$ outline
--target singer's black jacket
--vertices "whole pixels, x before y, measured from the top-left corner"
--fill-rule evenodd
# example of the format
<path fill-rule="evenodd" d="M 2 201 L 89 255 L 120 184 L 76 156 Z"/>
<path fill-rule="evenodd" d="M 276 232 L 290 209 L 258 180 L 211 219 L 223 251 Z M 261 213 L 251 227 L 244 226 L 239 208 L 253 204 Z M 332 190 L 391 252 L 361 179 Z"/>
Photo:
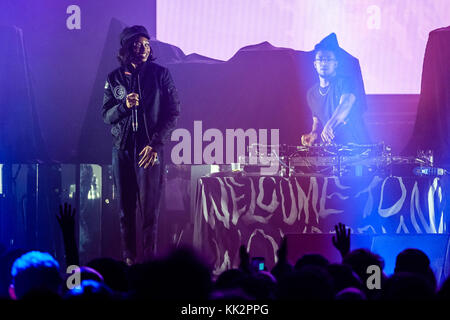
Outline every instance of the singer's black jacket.
<path fill-rule="evenodd" d="M 157 151 L 161 149 L 163 145 L 170 137 L 171 132 L 174 128 L 180 112 L 180 103 L 174 83 L 168 69 L 152 62 L 148 61 L 140 68 L 138 72 L 123 66 L 112 71 L 107 77 L 105 86 L 102 111 L 102 115 L 105 123 L 112 125 L 111 131 L 113 138 L 113 144 L 116 149 L 125 150 L 127 139 L 132 131 L 132 110 L 126 107 L 126 98 L 127 94 L 134 92 L 138 93 L 139 88 L 142 95 L 139 100 L 138 112 L 142 115 L 145 123 L 139 123 L 138 130 L 145 130 L 146 137 L 148 141 L 148 145 Z M 139 86 L 137 83 L 137 72 L 139 75 Z"/>

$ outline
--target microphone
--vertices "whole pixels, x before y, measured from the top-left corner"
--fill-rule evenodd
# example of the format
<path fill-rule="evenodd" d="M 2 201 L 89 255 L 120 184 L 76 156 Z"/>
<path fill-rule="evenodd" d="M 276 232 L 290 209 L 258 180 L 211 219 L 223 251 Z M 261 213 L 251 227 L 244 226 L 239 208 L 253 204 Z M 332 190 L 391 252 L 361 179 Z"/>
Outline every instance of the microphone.
<path fill-rule="evenodd" d="M 132 124 L 133 132 L 137 132 L 138 128 L 137 110 L 137 108 L 135 105 L 132 110 Z"/>
<path fill-rule="evenodd" d="M 133 132 L 137 132 L 138 128 L 138 121 L 137 106 L 133 106 L 132 111 L 132 126 Z M 139 78 L 139 74 L 138 72 L 137 79 L 138 85 L 139 99 L 140 97 L 140 89 Z"/>
<path fill-rule="evenodd" d="M 447 174 L 447 172 L 446 170 L 442 168 L 434 167 L 420 166 L 422 167 L 415 167 L 413 170 L 414 174 L 418 176 L 442 176 Z"/>

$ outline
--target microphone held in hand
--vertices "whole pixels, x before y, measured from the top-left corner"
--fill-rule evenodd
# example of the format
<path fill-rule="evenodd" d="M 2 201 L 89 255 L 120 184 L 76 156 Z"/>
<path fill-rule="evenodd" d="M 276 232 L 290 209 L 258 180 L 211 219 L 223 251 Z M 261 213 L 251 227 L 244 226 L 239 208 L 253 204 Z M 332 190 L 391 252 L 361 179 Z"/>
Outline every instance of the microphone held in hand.
<path fill-rule="evenodd" d="M 137 110 L 137 106 L 134 106 L 132 109 L 132 126 L 133 132 L 137 132 L 138 128 L 138 123 Z"/>
<path fill-rule="evenodd" d="M 139 105 L 134 105 L 132 109 L 132 126 L 133 132 L 137 132 L 138 130 L 138 115 L 137 106 Z M 140 88 L 139 77 L 139 73 L 137 76 L 137 84 L 139 95 L 138 97 L 140 98 Z M 133 81 L 133 86 L 135 83 L 135 81 Z M 136 90 L 133 90 L 134 93 Z M 133 88 L 134 89 L 134 85 Z"/>

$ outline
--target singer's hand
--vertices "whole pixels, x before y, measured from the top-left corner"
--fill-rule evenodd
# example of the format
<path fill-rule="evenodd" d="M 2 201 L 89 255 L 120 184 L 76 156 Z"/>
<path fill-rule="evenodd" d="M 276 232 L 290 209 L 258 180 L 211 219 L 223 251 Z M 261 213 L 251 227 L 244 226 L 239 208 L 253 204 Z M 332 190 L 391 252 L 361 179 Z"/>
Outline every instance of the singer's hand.
<path fill-rule="evenodd" d="M 126 96 L 126 104 L 127 108 L 131 108 L 139 105 L 139 95 L 136 93 L 131 93 Z"/>
<path fill-rule="evenodd" d="M 151 146 L 145 146 L 143 150 L 140 152 L 139 156 L 142 156 L 138 163 L 139 167 L 145 166 L 144 167 L 145 170 L 149 165 L 152 165 L 153 166 L 157 160 L 157 152 L 153 151 Z"/>

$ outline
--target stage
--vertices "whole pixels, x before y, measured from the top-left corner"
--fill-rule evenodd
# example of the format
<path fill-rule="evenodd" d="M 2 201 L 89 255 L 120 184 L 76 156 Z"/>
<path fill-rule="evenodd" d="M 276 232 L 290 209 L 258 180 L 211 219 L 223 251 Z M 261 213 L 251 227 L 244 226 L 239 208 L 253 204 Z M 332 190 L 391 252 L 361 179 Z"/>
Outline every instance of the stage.
<path fill-rule="evenodd" d="M 330 233 L 334 232 L 334 225 L 340 222 L 346 224 L 358 240 L 353 243 L 353 248 L 361 247 L 372 248 L 373 236 L 377 237 L 377 244 L 381 240 L 380 236 L 388 236 L 393 239 L 407 235 L 447 235 L 448 215 L 443 209 L 449 193 L 447 177 L 443 178 L 386 176 L 358 177 L 314 177 L 242 176 L 236 175 L 226 177 L 203 177 L 198 180 L 195 205 L 193 243 L 198 250 L 208 257 L 217 275 L 230 267 L 237 267 L 239 260 L 239 245 L 245 245 L 251 256 L 265 256 L 267 266 L 271 268 L 276 261 L 276 254 L 281 238 L 287 234 L 289 239 L 297 239 L 295 247 L 291 248 L 290 257 L 292 264 L 305 252 L 321 252 L 333 260 L 337 260 L 337 251 L 332 246 Z M 316 243 L 325 236 L 327 240 L 319 242 L 327 247 L 321 247 Z M 303 238 L 300 235 L 316 235 Z M 299 242 L 299 237 L 304 240 Z"/>

